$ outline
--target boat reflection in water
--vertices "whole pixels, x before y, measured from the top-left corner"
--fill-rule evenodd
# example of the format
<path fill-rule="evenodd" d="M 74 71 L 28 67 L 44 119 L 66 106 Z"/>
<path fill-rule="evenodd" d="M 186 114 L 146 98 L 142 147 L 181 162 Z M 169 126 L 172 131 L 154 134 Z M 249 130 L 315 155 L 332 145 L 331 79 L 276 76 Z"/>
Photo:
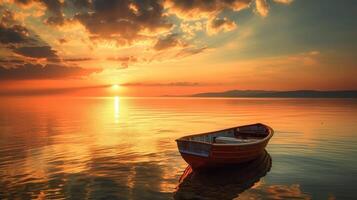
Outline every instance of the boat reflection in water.
<path fill-rule="evenodd" d="M 270 155 L 265 150 L 258 158 L 247 163 L 243 163 L 238 165 L 234 165 L 211 169 L 193 171 L 190 166 L 187 167 L 179 179 L 179 183 L 174 194 L 174 199 L 232 199 L 236 197 L 245 190 L 251 187 L 270 171 L 272 163 Z"/>

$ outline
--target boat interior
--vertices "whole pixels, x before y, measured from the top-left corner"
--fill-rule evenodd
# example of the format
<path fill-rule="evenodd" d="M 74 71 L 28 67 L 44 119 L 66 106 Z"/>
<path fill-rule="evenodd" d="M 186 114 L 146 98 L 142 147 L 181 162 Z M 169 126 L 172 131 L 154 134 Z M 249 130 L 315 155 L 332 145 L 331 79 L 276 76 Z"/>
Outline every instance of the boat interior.
<path fill-rule="evenodd" d="M 264 138 L 268 136 L 269 134 L 269 129 L 265 126 L 261 124 L 253 124 L 255 125 L 250 125 L 232 128 L 213 132 L 195 135 L 185 137 L 183 139 L 191 141 L 195 141 L 208 143 L 231 144 L 248 143 L 255 142 Z"/>

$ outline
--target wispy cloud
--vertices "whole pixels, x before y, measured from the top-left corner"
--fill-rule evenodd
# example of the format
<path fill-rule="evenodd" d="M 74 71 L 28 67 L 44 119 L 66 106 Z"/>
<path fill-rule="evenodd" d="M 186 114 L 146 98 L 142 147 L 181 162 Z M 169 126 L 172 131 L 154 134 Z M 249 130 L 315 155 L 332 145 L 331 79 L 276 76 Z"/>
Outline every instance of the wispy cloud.
<path fill-rule="evenodd" d="M 170 34 L 162 38 L 159 38 L 154 46 L 154 49 L 157 50 L 163 50 L 178 46 L 180 46 L 184 45 L 180 39 L 179 38 L 178 34 Z"/>
<path fill-rule="evenodd" d="M 43 95 L 52 95 L 68 93 L 84 90 L 93 89 L 104 89 L 112 86 L 110 85 L 94 85 L 96 86 L 92 86 L 72 87 L 54 88 L 34 89 L 26 89 L 6 90 L 1 90 L 0 92 L 0 96 L 24 96 Z"/>
<path fill-rule="evenodd" d="M 116 61 L 120 63 L 121 67 L 118 68 L 123 69 L 129 67 L 129 65 L 133 64 L 139 61 L 137 57 L 133 56 L 120 56 L 118 57 L 113 57 L 107 58 L 107 60 L 114 61 Z"/>
<path fill-rule="evenodd" d="M 206 85 L 201 83 L 195 82 L 174 82 L 162 83 L 144 82 L 138 82 L 136 83 L 125 83 L 121 85 L 124 86 L 140 86 L 145 87 L 160 86 L 177 87 L 193 87 Z"/>
<path fill-rule="evenodd" d="M 293 2 L 293 0 L 274 0 L 274 2 L 279 3 L 285 4 L 289 4 Z"/>
<path fill-rule="evenodd" d="M 255 1 L 256 7 L 256 9 L 257 13 L 264 17 L 266 17 L 268 14 L 269 10 L 269 6 L 266 0 L 257 0 Z"/>

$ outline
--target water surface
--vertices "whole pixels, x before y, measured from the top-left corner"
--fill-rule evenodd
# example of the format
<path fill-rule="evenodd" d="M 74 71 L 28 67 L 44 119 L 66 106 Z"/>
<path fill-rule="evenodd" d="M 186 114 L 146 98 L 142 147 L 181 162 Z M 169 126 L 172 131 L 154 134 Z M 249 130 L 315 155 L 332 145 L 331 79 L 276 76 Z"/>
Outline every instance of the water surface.
<path fill-rule="evenodd" d="M 171 199 L 178 196 L 176 190 L 183 194 L 180 198 L 201 197 L 195 191 L 207 191 L 211 188 L 219 185 L 219 190 L 210 196 L 217 198 L 256 199 L 292 198 L 309 199 L 353 199 L 357 182 L 357 100 L 349 99 L 211 99 L 189 98 L 123 98 L 119 97 L 95 98 L 50 97 L 0 97 L 0 198 L 41 199 L 65 198 L 118 199 Z M 271 163 L 265 161 L 251 167 L 253 175 L 248 180 L 240 178 L 243 172 L 238 170 L 227 176 L 233 177 L 227 186 L 213 176 L 204 176 L 204 180 L 211 184 L 199 184 L 201 179 L 187 177 L 184 187 L 179 187 L 179 180 L 187 165 L 181 158 L 176 148 L 175 139 L 187 134 L 209 131 L 257 122 L 265 123 L 275 129 L 276 133 L 268 145 L 267 150 Z M 228 190 L 232 185 L 240 190 Z"/>

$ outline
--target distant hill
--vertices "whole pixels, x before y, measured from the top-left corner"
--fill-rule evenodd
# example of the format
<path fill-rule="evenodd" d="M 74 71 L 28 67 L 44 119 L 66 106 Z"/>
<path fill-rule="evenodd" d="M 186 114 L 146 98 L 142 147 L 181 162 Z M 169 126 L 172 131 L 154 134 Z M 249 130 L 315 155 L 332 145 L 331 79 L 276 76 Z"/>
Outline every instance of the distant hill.
<path fill-rule="evenodd" d="M 238 97 L 242 98 L 247 97 L 262 98 L 266 97 L 277 98 L 357 98 L 357 90 L 332 91 L 327 91 L 307 90 L 285 91 L 275 91 L 255 90 L 228 90 L 230 91 L 218 92 L 201 93 L 190 95 L 192 97 L 228 97 L 226 98 L 233 97 Z"/>

